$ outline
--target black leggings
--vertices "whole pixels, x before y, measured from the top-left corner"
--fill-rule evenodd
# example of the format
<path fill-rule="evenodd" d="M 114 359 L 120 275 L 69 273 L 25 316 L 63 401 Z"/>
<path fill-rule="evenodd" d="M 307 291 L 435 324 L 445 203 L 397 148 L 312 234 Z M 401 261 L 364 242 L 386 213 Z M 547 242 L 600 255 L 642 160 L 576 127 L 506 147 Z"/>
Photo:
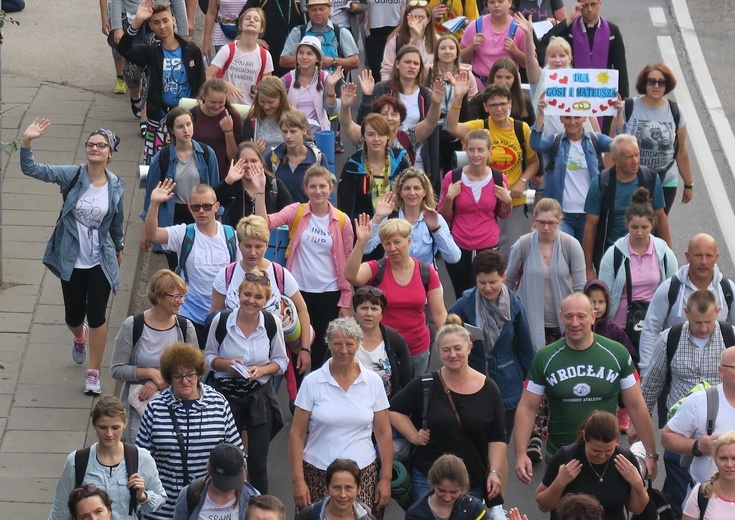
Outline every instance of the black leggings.
<path fill-rule="evenodd" d="M 370 35 L 365 38 L 365 49 L 367 64 L 371 70 L 376 83 L 380 82 L 381 78 L 380 72 L 386 45 L 389 35 L 394 31 L 395 27 L 370 28 Z"/>
<path fill-rule="evenodd" d="M 472 262 L 474 258 L 474 254 L 481 250 L 469 251 L 460 248 L 461 252 L 461 257 L 459 261 L 453 264 L 447 263 L 445 265 L 453 286 L 456 299 L 459 299 L 464 291 L 475 286 L 475 276 L 472 270 Z M 487 248 L 490 249 L 498 249 L 496 248 Z"/>
<path fill-rule="evenodd" d="M 327 328 L 330 322 L 339 317 L 339 310 L 338 303 L 341 295 L 341 291 L 333 291 L 321 293 L 311 293 L 302 291 L 301 293 L 308 308 L 312 326 L 315 334 L 315 338 L 312 345 L 311 366 L 311 372 L 321 367 L 327 358 L 327 347 L 325 337 Z"/>
<path fill-rule="evenodd" d="M 670 187 L 663 187 L 663 192 L 665 203 L 665 214 L 668 216 L 676 198 L 677 192 L 677 186 L 672 186 Z"/>
<path fill-rule="evenodd" d="M 111 287 L 100 265 L 88 269 L 73 269 L 72 274 L 69 281 L 61 280 L 62 290 L 65 308 L 65 323 L 71 327 L 77 327 L 83 324 L 86 316 L 90 328 L 98 328 L 106 323 L 106 311 Z"/>

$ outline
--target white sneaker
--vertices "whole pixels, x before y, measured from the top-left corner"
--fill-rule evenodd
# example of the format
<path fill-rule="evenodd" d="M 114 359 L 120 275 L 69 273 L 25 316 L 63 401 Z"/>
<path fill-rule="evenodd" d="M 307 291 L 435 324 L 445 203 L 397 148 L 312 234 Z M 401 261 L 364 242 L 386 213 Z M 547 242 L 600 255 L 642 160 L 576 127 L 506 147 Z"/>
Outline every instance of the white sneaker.
<path fill-rule="evenodd" d="M 101 395 L 101 387 L 98 370 L 88 369 L 85 376 L 85 394 L 92 395 Z"/>
<path fill-rule="evenodd" d="M 507 520 L 507 511 L 504 510 L 502 505 L 497 505 L 490 509 L 490 520 Z"/>
<path fill-rule="evenodd" d="M 72 357 L 73 361 L 77 364 L 83 364 L 86 359 L 86 344 L 88 337 L 88 327 L 85 323 L 83 326 L 83 338 L 79 339 L 80 338 L 73 337 L 72 353 Z"/>

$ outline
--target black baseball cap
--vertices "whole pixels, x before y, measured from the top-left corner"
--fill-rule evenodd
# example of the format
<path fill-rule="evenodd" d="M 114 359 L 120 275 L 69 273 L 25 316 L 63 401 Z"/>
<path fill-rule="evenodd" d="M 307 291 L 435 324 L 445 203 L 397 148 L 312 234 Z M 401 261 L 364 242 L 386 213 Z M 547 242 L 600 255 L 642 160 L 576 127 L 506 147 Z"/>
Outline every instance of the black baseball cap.
<path fill-rule="evenodd" d="M 224 443 L 217 446 L 211 451 L 209 459 L 209 469 L 213 484 L 217 489 L 222 491 L 241 490 L 244 483 L 244 476 L 245 464 L 243 454 L 241 449 L 231 444 Z"/>

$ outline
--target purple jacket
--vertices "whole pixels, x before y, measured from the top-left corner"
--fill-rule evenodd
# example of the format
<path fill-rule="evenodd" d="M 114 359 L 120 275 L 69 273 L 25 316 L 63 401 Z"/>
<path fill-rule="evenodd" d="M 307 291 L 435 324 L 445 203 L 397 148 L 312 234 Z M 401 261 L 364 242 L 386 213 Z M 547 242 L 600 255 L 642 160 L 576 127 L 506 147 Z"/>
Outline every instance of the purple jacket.
<path fill-rule="evenodd" d="M 607 318 L 610 305 L 610 294 L 607 284 L 602 280 L 594 279 L 587 282 L 584 289 L 584 294 L 589 296 L 589 292 L 593 289 L 598 289 L 604 292 L 607 304 L 605 312 L 602 316 L 597 317 L 593 329 L 594 332 L 614 341 L 621 343 L 629 352 L 637 369 L 638 369 L 639 355 L 635 348 L 632 344 L 624 330 L 622 329 L 611 320 Z"/>

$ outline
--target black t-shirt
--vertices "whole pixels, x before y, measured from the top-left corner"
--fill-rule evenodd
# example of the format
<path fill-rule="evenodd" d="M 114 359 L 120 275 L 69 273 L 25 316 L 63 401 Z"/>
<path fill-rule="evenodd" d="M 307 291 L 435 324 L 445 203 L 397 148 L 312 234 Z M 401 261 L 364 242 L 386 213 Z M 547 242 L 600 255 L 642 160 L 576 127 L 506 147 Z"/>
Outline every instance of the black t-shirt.
<path fill-rule="evenodd" d="M 555 18 L 554 12 L 564 6 L 563 0 L 513 0 L 512 5 L 512 9 L 516 12 L 520 12 L 526 19 L 529 13 L 533 15 L 532 21 L 536 22 Z"/>
<path fill-rule="evenodd" d="M 495 382 L 487 378 L 482 389 L 475 394 L 465 395 L 452 392 L 452 397 L 462 422 L 463 428 L 459 425 L 437 374 L 434 372 L 432 392 L 427 417 L 430 440 L 426 446 L 418 447 L 414 459 L 414 466 L 426 475 L 432 464 L 442 455 L 446 453 L 453 454 L 463 459 L 470 475 L 471 489 L 485 485 L 486 479 L 482 466 L 478 460 L 478 452 L 487 464 L 488 442 L 506 442 L 505 413 L 501 394 Z M 391 399 L 391 410 L 409 416 L 417 428 L 421 428 L 422 396 L 422 383 L 420 377 L 414 379 Z"/>
<path fill-rule="evenodd" d="M 542 483 L 549 488 L 557 476 L 560 466 L 576 459 L 582 462 L 582 469 L 577 478 L 564 489 L 563 495 L 571 493 L 584 493 L 594 496 L 599 500 L 605 511 L 605 520 L 626 520 L 627 516 L 625 506 L 630 497 L 631 487 L 614 467 L 614 457 L 609 462 L 609 467 L 605 470 L 606 464 L 594 465 L 594 472 L 587 460 L 584 451 L 584 442 L 569 445 L 559 450 L 552 458 L 547 466 Z M 637 458 L 627 449 L 617 445 L 612 457 L 622 454 L 638 468 Z M 556 513 L 552 511 L 551 520 L 557 520 Z M 604 470 L 603 482 L 599 482 L 599 475 L 603 475 Z"/>

